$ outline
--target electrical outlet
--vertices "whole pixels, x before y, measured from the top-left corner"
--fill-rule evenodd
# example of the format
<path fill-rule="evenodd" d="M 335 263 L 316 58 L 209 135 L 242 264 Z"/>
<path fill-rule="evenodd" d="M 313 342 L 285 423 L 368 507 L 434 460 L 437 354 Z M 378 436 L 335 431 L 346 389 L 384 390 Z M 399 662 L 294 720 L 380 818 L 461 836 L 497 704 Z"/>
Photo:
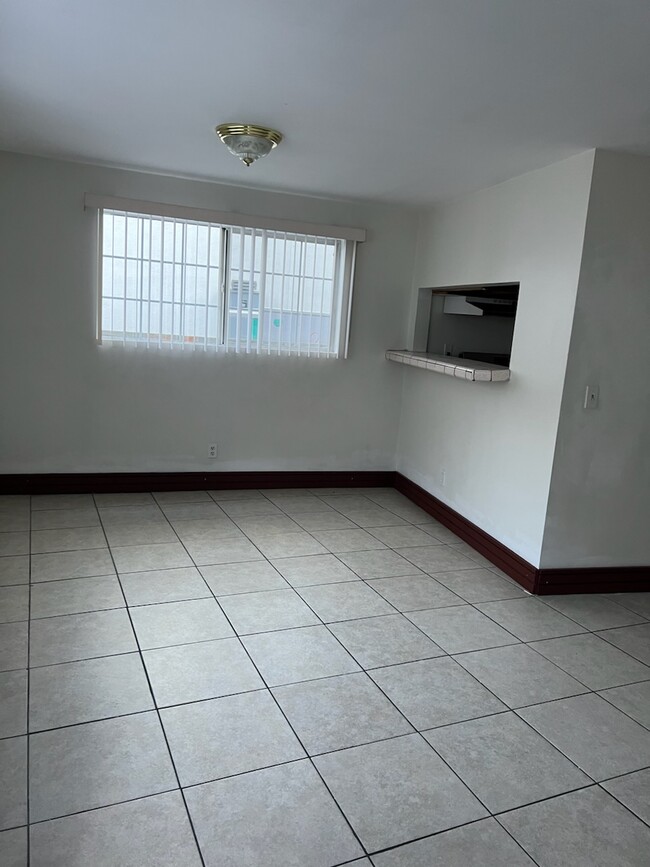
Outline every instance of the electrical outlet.
<path fill-rule="evenodd" d="M 440 474 L 440 483 L 443 488 L 446 484 L 446 470 L 443 469 Z"/>
<path fill-rule="evenodd" d="M 214 443 L 208 445 L 208 458 L 211 459 L 216 459 L 217 457 L 217 445 L 218 444 Z"/>

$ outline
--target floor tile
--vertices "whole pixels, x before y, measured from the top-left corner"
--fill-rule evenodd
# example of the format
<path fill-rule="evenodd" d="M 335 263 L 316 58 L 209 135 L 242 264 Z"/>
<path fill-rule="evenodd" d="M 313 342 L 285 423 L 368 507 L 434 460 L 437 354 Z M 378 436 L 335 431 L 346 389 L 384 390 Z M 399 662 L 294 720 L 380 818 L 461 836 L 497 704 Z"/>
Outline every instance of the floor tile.
<path fill-rule="evenodd" d="M 621 606 L 637 614 L 645 619 L 650 619 L 650 592 L 631 592 L 633 593 L 609 594 L 608 598 L 614 601 Z"/>
<path fill-rule="evenodd" d="M 106 548 L 107 544 L 102 528 L 93 526 L 71 529 L 56 529 L 36 530 L 31 533 L 31 554 L 73 551 Z"/>
<path fill-rule="evenodd" d="M 167 520 L 159 507 L 155 504 L 149 505 L 135 505 L 100 507 L 99 511 L 102 523 L 106 529 L 111 527 L 149 523 L 166 524 Z"/>
<path fill-rule="evenodd" d="M 621 867 L 646 867 L 650 842 L 650 829 L 632 815 L 609 795 L 596 786 L 525 807 L 498 817 L 501 823 L 541 867 Z"/>
<path fill-rule="evenodd" d="M 411 501 L 404 503 L 399 503 L 393 502 L 387 507 L 390 511 L 409 522 L 416 524 L 431 520 L 431 516 L 423 509 L 416 506 Z"/>
<path fill-rule="evenodd" d="M 436 864 L 442 867 L 507 867 L 535 867 L 535 864 L 493 818 L 486 819 L 405 845 L 372 857 L 375 867 L 431 867 Z"/>
<path fill-rule="evenodd" d="M 230 539 L 245 539 L 244 535 L 237 525 L 229 518 L 222 514 L 219 518 L 188 520 L 172 520 L 171 523 L 177 536 L 185 543 L 195 542 L 214 543 Z"/>
<path fill-rule="evenodd" d="M 368 508 L 360 509 L 347 509 L 342 513 L 359 526 L 367 529 L 388 526 L 408 526 L 408 522 L 389 511 L 373 505 Z"/>
<path fill-rule="evenodd" d="M 434 579 L 425 575 L 418 576 L 405 576 L 393 578 L 372 579 L 368 584 L 391 604 L 400 611 L 410 611 L 458 605 L 465 605 L 464 601 Z"/>
<path fill-rule="evenodd" d="M 18 512 L 6 511 L 0 510 L 0 533 L 19 532 L 29 531 L 30 527 L 30 515 L 29 511 Z"/>
<path fill-rule="evenodd" d="M 501 712 L 507 709 L 505 705 L 478 682 L 450 657 L 443 657 L 381 668 L 369 672 L 371 677 L 414 726 L 418 731 Z"/>
<path fill-rule="evenodd" d="M 158 867 L 200 867 L 201 861 L 180 792 L 175 791 L 98 809 L 31 826 L 31 867 L 141 867 L 151 865 Z"/>
<path fill-rule="evenodd" d="M 237 489 L 227 490 L 211 490 L 207 492 L 217 503 L 239 500 L 264 500 L 268 499 L 259 491 L 254 489 Z"/>
<path fill-rule="evenodd" d="M 430 574 L 438 572 L 463 570 L 478 566 L 471 559 L 449 546 L 439 544 L 422 547 L 400 548 L 398 552 L 419 568 Z"/>
<path fill-rule="evenodd" d="M 366 579 L 418 574 L 420 572 L 408 560 L 391 550 L 386 550 L 355 552 L 341 554 L 339 558 L 362 578 Z"/>
<path fill-rule="evenodd" d="M 107 548 L 84 551 L 75 551 L 33 555 L 31 559 L 31 582 L 37 582 L 73 578 L 90 577 L 114 574 L 115 570 L 111 556 Z"/>
<path fill-rule="evenodd" d="M 13 623 L 0 624 L 0 671 L 5 671 L 27 667 L 28 655 L 28 624 L 24 622 L 17 622 Z"/>
<path fill-rule="evenodd" d="M 59 509 L 36 511 L 32 513 L 31 526 L 32 531 L 51 529 L 61 529 L 91 527 L 96 527 L 100 525 L 99 515 L 96 508 Z"/>
<path fill-rule="evenodd" d="M 260 864 L 260 852 L 266 867 L 327 867 L 349 861 L 363 852 L 328 791 L 308 761 L 298 761 L 191 788 L 186 791 L 187 803 L 207 867 L 241 867 L 245 864 Z"/>
<path fill-rule="evenodd" d="M 401 737 L 315 757 L 314 761 L 334 797 L 367 849 L 373 851 L 405 842 L 486 816 L 487 812 L 418 734 Z"/>
<path fill-rule="evenodd" d="M 650 665 L 650 624 L 639 625 L 608 630 L 597 633 L 604 639 L 644 663 Z"/>
<path fill-rule="evenodd" d="M 598 690 L 650 679 L 650 668 L 593 634 L 587 634 L 553 639 L 531 643 L 531 647 L 591 689 Z"/>
<path fill-rule="evenodd" d="M 135 505 L 153 505 L 155 502 L 151 493 L 147 492 L 127 492 L 117 493 L 104 493 L 94 494 L 94 498 L 95 502 L 98 507 L 122 506 Z"/>
<path fill-rule="evenodd" d="M 27 672 L 23 670 L 0 672 L 0 739 L 25 734 L 27 730 Z"/>
<path fill-rule="evenodd" d="M 27 737 L 22 736 L 0 740 L 0 831 L 26 824 L 27 820 Z"/>
<path fill-rule="evenodd" d="M 492 813 L 505 811 L 591 784 L 591 780 L 556 749 L 535 732 L 514 713 L 510 712 L 443 727 L 425 733 L 426 739 Z"/>
<path fill-rule="evenodd" d="M 27 867 L 28 863 L 27 846 L 27 828 L 23 827 L 5 831 L 0 833 L 0 863 L 5 867 Z"/>
<path fill-rule="evenodd" d="M 135 607 L 130 609 L 133 624 L 141 649 L 149 649 L 231 637 L 233 632 L 215 599 L 206 599 L 193 600 Z"/>
<path fill-rule="evenodd" d="M 314 531 L 313 535 L 327 550 L 335 553 L 361 551 L 387 548 L 384 544 L 365 530 L 356 528 L 358 529 L 351 529 Z"/>
<path fill-rule="evenodd" d="M 225 514 L 221 508 L 211 500 L 209 502 L 193 503 L 164 504 L 160 507 L 169 521 L 180 521 L 211 520 L 209 519 L 219 520 L 225 517 Z"/>
<path fill-rule="evenodd" d="M 646 682 L 605 690 L 599 694 L 616 707 L 646 727 L 650 729 L 650 682 Z"/>
<path fill-rule="evenodd" d="M 463 541 L 454 532 L 435 520 L 431 519 L 423 522 L 419 520 L 414 522 L 416 526 L 432 538 L 440 542 L 447 544 L 454 544 Z"/>
<path fill-rule="evenodd" d="M 217 640 L 145 651 L 143 655 L 158 707 L 197 701 L 264 688 L 264 684 L 238 638 Z"/>
<path fill-rule="evenodd" d="M 111 547 L 116 547 L 177 542 L 177 535 L 169 524 L 161 522 L 151 522 L 142 524 L 108 526 L 105 531 L 108 542 Z"/>
<path fill-rule="evenodd" d="M 154 706 L 144 669 L 138 653 L 122 654 L 32 669 L 30 676 L 30 698 L 29 719 L 31 732 L 47 729 L 73 725 L 111 717 L 151 710 Z"/>
<path fill-rule="evenodd" d="M 357 511 L 375 508 L 378 505 L 365 496 L 357 493 L 347 493 L 349 494 L 325 495 L 319 498 L 327 505 L 343 514 L 352 511 Z"/>
<path fill-rule="evenodd" d="M 499 577 L 487 569 L 471 569 L 454 572 L 444 572 L 436 575 L 436 579 L 466 601 L 472 603 L 495 601 L 513 598 L 526 597 L 526 592 L 512 581 Z"/>
<path fill-rule="evenodd" d="M 274 688 L 273 692 L 296 733 L 310 755 L 359 745 L 412 732 L 413 728 L 366 674 L 359 673 L 327 678 Z"/>
<path fill-rule="evenodd" d="M 583 627 L 546 605 L 538 599 L 526 598 L 484 603 L 479 603 L 476 607 L 517 637 L 526 642 L 581 633 L 585 631 Z"/>
<path fill-rule="evenodd" d="M 174 761 L 182 786 L 188 786 L 302 758 L 305 754 L 294 734 L 268 691 L 264 690 L 166 708 L 160 711 Z"/>
<path fill-rule="evenodd" d="M 519 714 L 570 759 L 594 779 L 598 781 L 639 769 L 650 765 L 650 732 L 629 718 L 595 694 L 589 694 L 522 709 Z"/>
<path fill-rule="evenodd" d="M 293 519 L 298 525 L 308 532 L 327 530 L 356 529 L 356 525 L 349 519 L 334 510 L 327 511 L 311 512 L 299 515 L 294 513 Z"/>
<path fill-rule="evenodd" d="M 29 583 L 29 556 L 11 556 L 9 557 L 0 557 L 0 586 L 3 586 Z"/>
<path fill-rule="evenodd" d="M 401 526 L 394 526 L 376 527 L 368 531 L 376 538 L 391 548 L 425 546 L 431 545 L 432 540 L 430 536 L 415 526 L 403 525 Z"/>
<path fill-rule="evenodd" d="M 435 641 L 444 650 L 450 653 L 460 653 L 518 643 L 518 639 L 505 630 L 485 615 L 466 604 L 436 609 L 416 611 L 408 613 L 408 618 Z"/>
<path fill-rule="evenodd" d="M 273 565 L 293 587 L 299 587 L 331 583 L 338 583 L 360 579 L 357 575 L 332 554 L 322 554 L 280 559 L 271 561 Z"/>
<path fill-rule="evenodd" d="M 137 649 L 129 617 L 125 609 L 111 610 L 55 617 L 33 621 L 30 630 L 30 662 L 32 666 L 39 666 L 123 653 L 128 653 Z"/>
<path fill-rule="evenodd" d="M 55 494 L 53 495 L 36 495 L 31 497 L 31 510 L 64 509 L 92 508 L 95 506 L 92 494 Z"/>
<path fill-rule="evenodd" d="M 245 636 L 243 642 L 268 685 L 274 686 L 359 671 L 359 666 L 324 625 Z"/>
<path fill-rule="evenodd" d="M 36 584 L 32 586 L 31 607 L 31 615 L 33 619 L 69 614 L 73 614 L 124 607 L 125 603 L 118 578 L 114 575 L 89 578 L 75 578 Z"/>
<path fill-rule="evenodd" d="M 237 633 L 241 635 L 310 625 L 319 623 L 318 618 L 293 589 L 249 593 L 220 597 L 220 604 Z"/>
<path fill-rule="evenodd" d="M 414 625 L 401 614 L 391 615 L 330 624 L 329 628 L 363 668 L 391 665 L 444 655 L 443 651 Z"/>
<path fill-rule="evenodd" d="M 153 497 L 160 505 L 175 504 L 212 502 L 212 500 L 206 491 L 178 491 L 154 492 Z"/>
<path fill-rule="evenodd" d="M 289 516 L 320 512 L 327 509 L 327 505 L 319 498 L 307 495 L 295 497 L 281 497 L 274 500 L 275 504 L 285 513 Z"/>
<path fill-rule="evenodd" d="M 0 556 L 7 556 L 24 555 L 29 553 L 29 532 L 0 532 Z"/>
<path fill-rule="evenodd" d="M 650 768 L 602 783 L 603 788 L 645 822 L 650 825 Z"/>
<path fill-rule="evenodd" d="M 270 559 L 328 553 L 326 549 L 311 535 L 305 531 L 289 533 L 281 533 L 258 540 L 256 545 L 264 555 Z"/>
<path fill-rule="evenodd" d="M 544 602 L 589 630 L 598 630 L 630 625 L 642 622 L 642 617 L 623 607 L 609 597 L 593 594 L 566 595 L 548 596 L 543 597 Z"/>
<path fill-rule="evenodd" d="M 285 515 L 269 515 L 265 516 L 251 516 L 236 518 L 236 524 L 240 530 L 254 540 L 258 538 L 262 538 L 280 533 L 293 532 L 302 532 L 302 528 L 293 520 Z"/>
<path fill-rule="evenodd" d="M 145 571 L 169 568 L 192 566 L 193 564 L 188 554 L 180 543 L 140 545 L 112 548 L 112 553 L 118 573 Z"/>
<path fill-rule="evenodd" d="M 124 573 L 120 574 L 120 580 L 128 605 L 132 606 L 179 601 L 210 597 L 212 593 L 196 567 L 182 567 L 168 570 L 157 570 L 135 573 Z"/>
<path fill-rule="evenodd" d="M 225 501 L 220 501 L 220 506 L 225 513 L 233 518 L 262 515 L 282 515 L 283 513 L 278 507 L 265 497 L 261 498 L 242 499 Z"/>
<path fill-rule="evenodd" d="M 29 616 L 29 587 L 26 585 L 16 585 L 12 586 L 0 587 L 0 623 L 6 623 L 22 621 L 26 621 Z"/>
<path fill-rule="evenodd" d="M 36 822 L 177 788 L 176 779 L 157 714 L 148 712 L 38 733 L 30 737 L 30 818 Z"/>
<path fill-rule="evenodd" d="M 269 562 L 262 560 L 238 563 L 206 566 L 201 567 L 201 573 L 215 596 L 221 596 L 260 591 L 283 589 L 288 589 L 288 584 L 275 568 Z"/>
<path fill-rule="evenodd" d="M 256 546 L 246 538 L 242 536 L 242 538 L 228 539 L 223 539 L 212 542 L 194 541 L 187 541 L 185 545 L 196 566 L 211 565 L 216 565 L 257 560 L 262 560 L 262 555 Z"/>
<path fill-rule="evenodd" d="M 457 662 L 461 665 L 510 707 L 519 707 L 580 694 L 587 691 L 585 687 L 525 645 L 517 645 L 461 654 L 456 657 Z"/>
<path fill-rule="evenodd" d="M 360 581 L 321 585 L 300 588 L 299 593 L 307 603 L 324 622 L 331 622 L 368 617 L 393 613 L 394 609 L 377 593 L 368 585 Z"/>

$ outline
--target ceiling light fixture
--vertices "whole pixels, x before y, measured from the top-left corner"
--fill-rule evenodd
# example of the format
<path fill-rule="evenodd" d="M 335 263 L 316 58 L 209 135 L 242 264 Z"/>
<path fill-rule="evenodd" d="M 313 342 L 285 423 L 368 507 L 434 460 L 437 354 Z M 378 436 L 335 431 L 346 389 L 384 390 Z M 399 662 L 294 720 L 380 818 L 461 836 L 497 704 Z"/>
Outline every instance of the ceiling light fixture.
<path fill-rule="evenodd" d="M 265 156 L 283 140 L 282 134 L 275 130 L 251 124 L 227 123 L 220 125 L 215 128 L 216 133 L 232 154 L 240 159 L 248 167 L 259 158 Z"/>

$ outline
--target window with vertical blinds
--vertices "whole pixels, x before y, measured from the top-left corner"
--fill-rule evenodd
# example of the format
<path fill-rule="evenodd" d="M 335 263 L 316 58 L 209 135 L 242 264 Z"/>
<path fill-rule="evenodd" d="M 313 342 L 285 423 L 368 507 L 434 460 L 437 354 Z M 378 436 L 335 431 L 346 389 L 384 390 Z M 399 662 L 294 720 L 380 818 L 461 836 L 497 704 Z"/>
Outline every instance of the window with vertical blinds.
<path fill-rule="evenodd" d="M 227 223 L 99 206 L 99 340 L 104 343 L 180 349 L 333 358 L 346 356 L 356 239 Z"/>

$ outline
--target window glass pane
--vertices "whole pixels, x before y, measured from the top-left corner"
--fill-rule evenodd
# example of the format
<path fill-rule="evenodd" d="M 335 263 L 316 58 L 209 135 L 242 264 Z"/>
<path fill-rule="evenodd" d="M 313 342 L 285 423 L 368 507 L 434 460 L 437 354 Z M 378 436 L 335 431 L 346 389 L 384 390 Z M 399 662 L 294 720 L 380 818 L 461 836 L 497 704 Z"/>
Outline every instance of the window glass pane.
<path fill-rule="evenodd" d="M 344 292 L 341 264 L 345 256 L 346 242 L 327 238 L 242 227 L 225 227 L 198 221 L 106 210 L 103 214 L 101 279 L 102 283 L 102 336 L 109 341 L 157 345 L 223 348 L 229 351 L 336 356 Z"/>

